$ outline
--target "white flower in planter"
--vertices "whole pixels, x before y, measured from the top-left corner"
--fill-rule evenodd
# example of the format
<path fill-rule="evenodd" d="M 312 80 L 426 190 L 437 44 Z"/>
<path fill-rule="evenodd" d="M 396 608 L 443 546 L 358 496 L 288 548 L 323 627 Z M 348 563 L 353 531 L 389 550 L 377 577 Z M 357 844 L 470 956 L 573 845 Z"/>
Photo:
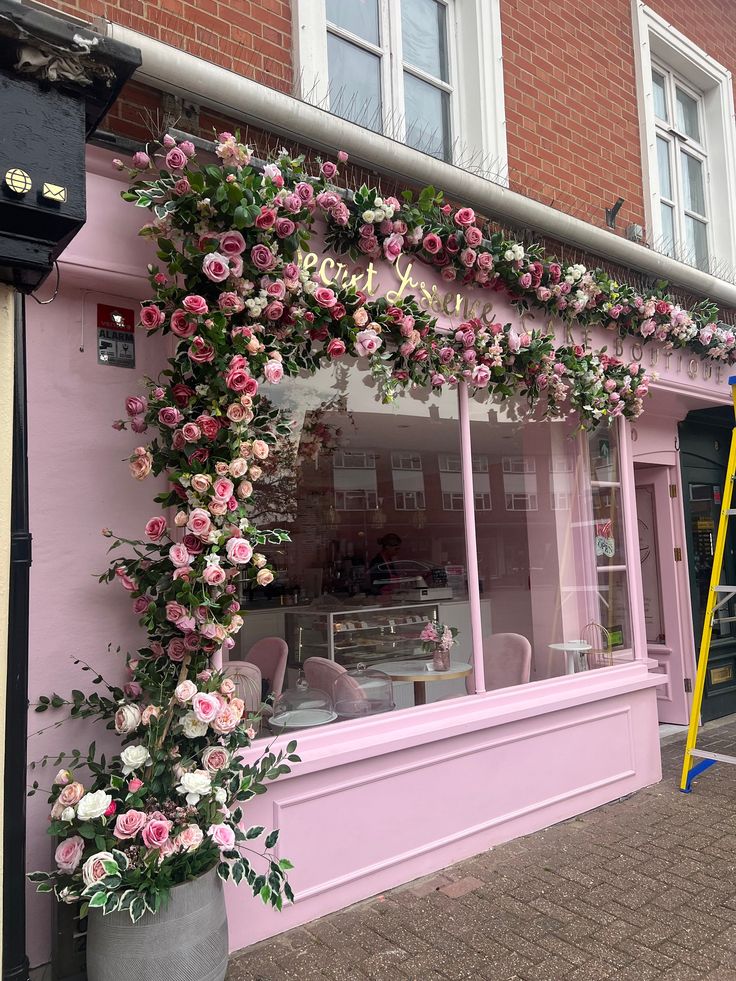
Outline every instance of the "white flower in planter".
<path fill-rule="evenodd" d="M 196 770 L 194 771 L 185 773 L 181 776 L 181 780 L 177 790 L 181 793 L 186 795 L 186 800 L 188 804 L 193 806 L 197 804 L 201 797 L 209 795 L 212 789 L 211 782 L 211 774 L 204 770 Z"/>
<path fill-rule="evenodd" d="M 182 717 L 181 722 L 182 730 L 185 736 L 190 739 L 198 738 L 205 735 L 208 730 L 208 723 L 200 721 L 192 711 Z"/>
<path fill-rule="evenodd" d="M 77 818 L 81 821 L 91 820 L 102 817 L 112 802 L 112 796 L 101 790 L 92 793 L 88 793 L 83 796 L 80 801 L 77 808 Z"/>
<path fill-rule="evenodd" d="M 127 775 L 148 764 L 151 760 L 149 752 L 146 746 L 139 744 L 126 747 L 121 754 L 121 760 L 123 764 L 123 773 Z"/>

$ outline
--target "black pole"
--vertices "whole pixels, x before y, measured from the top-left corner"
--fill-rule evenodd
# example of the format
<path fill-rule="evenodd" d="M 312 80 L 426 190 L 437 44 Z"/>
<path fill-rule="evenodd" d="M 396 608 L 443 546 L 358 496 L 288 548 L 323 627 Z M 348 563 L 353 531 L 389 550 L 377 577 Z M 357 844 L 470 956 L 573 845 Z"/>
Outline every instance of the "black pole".
<path fill-rule="evenodd" d="M 7 674 L 4 795 L 3 981 L 29 981 L 29 963 L 26 951 L 26 825 L 29 595 L 31 556 L 31 537 L 29 525 L 27 438 L 26 350 L 25 345 L 25 298 L 16 292 L 14 326 L 15 338 L 11 523 L 11 540 Z"/>

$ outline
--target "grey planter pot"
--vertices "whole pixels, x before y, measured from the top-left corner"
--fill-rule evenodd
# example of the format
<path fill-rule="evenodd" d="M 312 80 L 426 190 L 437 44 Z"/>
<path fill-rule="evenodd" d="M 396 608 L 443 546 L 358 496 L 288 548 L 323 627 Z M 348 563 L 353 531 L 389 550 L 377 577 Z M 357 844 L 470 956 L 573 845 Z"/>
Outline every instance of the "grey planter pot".
<path fill-rule="evenodd" d="M 147 913 L 134 924 L 127 912 L 116 912 L 105 916 L 98 910 L 89 910 L 87 939 L 87 981 L 224 981 L 228 959 L 228 928 L 222 883 L 214 869 L 197 879 L 173 888 L 167 908 L 154 915 Z"/>

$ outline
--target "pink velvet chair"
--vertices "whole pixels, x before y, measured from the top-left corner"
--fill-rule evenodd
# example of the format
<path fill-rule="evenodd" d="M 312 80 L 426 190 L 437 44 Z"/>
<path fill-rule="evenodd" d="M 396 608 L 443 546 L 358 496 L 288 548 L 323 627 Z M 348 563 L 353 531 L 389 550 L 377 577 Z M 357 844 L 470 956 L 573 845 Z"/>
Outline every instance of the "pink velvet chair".
<path fill-rule="evenodd" d="M 310 657 L 304 663 L 303 670 L 310 688 L 318 689 L 325 692 L 333 699 L 335 698 L 335 684 L 337 679 L 341 679 L 340 698 L 353 703 L 353 709 L 355 709 L 355 703 L 368 702 L 363 688 L 347 673 L 346 668 L 331 660 L 319 657 Z"/>
<path fill-rule="evenodd" d="M 485 685 L 487 691 L 501 689 L 530 682 L 532 651 L 530 642 L 524 636 L 513 633 L 497 633 L 485 638 L 483 642 Z M 475 689 L 473 673 L 466 680 L 467 693 L 474 693 Z"/>
<path fill-rule="evenodd" d="M 269 683 L 270 693 L 275 700 L 282 692 L 288 655 L 288 646 L 284 640 L 278 637 L 266 637 L 255 642 L 245 656 L 245 662 L 255 665 L 259 668 L 263 679 Z"/>

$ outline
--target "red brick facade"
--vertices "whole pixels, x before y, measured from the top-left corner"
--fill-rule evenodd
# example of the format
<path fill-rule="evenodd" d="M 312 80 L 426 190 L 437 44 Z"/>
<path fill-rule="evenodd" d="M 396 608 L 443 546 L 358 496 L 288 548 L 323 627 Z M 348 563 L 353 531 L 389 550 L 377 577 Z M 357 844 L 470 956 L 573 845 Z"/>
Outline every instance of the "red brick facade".
<path fill-rule="evenodd" d="M 513 189 L 598 226 L 605 225 L 605 210 L 620 196 L 626 200 L 616 229 L 620 235 L 630 223 L 646 226 L 642 184 L 642 163 L 636 88 L 632 0 L 501 0 L 501 11 L 509 180 Z M 294 87 L 291 10 L 288 0 L 48 0 L 48 5 L 86 20 L 102 17 L 145 34 L 279 90 L 290 93 Z M 649 6 L 723 65 L 736 70 L 736 3 L 731 0 L 650 0 Z M 106 128 L 142 142 L 150 137 L 162 119 L 160 95 L 133 82 L 108 118 Z M 197 122 L 180 120 L 179 126 L 210 138 L 216 124 L 237 125 L 237 121 L 218 120 L 204 111 Z"/>

